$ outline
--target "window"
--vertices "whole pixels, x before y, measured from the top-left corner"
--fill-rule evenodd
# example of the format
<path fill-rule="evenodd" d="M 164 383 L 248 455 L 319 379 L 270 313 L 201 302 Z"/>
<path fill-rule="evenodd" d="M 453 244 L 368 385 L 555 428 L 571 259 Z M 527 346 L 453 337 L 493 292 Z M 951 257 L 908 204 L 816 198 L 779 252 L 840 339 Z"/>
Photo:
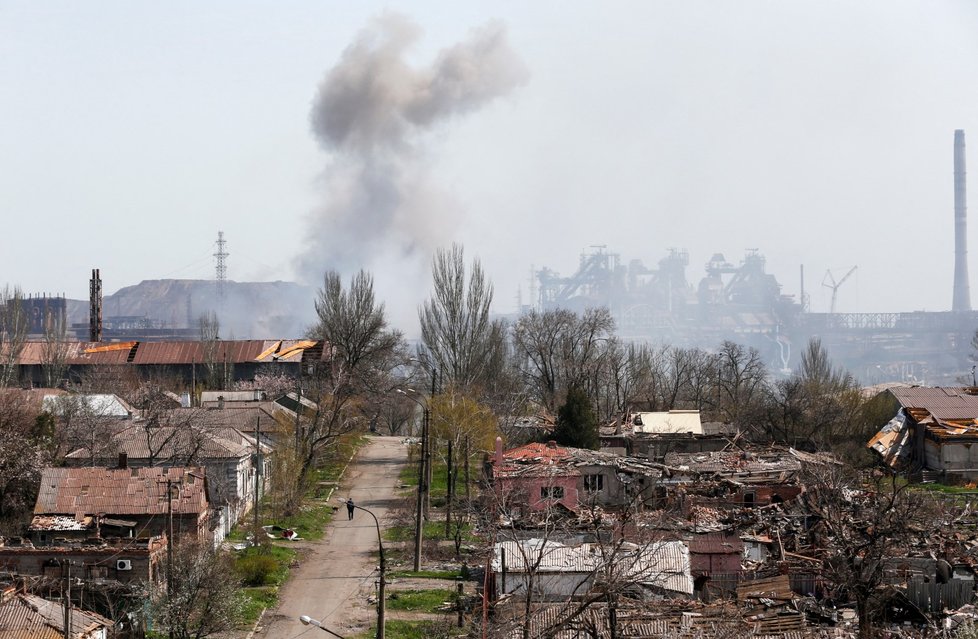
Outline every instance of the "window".
<path fill-rule="evenodd" d="M 587 492 L 599 492 L 603 490 L 603 474 L 590 474 L 588 475 L 584 475 L 584 487 Z"/>
<path fill-rule="evenodd" d="M 541 487 L 541 499 L 562 499 L 564 496 L 564 488 L 560 486 L 555 486 L 551 487 Z"/>

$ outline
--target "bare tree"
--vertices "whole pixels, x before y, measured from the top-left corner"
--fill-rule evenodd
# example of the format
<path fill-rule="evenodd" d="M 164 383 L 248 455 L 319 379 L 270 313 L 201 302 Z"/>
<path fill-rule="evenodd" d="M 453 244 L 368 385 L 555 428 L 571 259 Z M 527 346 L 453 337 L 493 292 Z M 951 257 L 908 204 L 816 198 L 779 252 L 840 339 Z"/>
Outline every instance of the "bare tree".
<path fill-rule="evenodd" d="M 875 636 L 873 618 L 879 610 L 885 565 L 888 559 L 906 554 L 907 548 L 915 536 L 925 537 L 936 532 L 940 524 L 939 511 L 931 499 L 894 475 L 856 476 L 848 467 L 834 464 L 806 465 L 804 472 L 804 500 L 810 512 L 820 519 L 813 529 L 818 538 L 824 576 L 855 601 L 859 624 L 859 637 L 866 638 Z"/>
<path fill-rule="evenodd" d="M 0 290 L 0 388 L 5 388 L 17 380 L 21 353 L 24 347 L 29 330 L 29 318 L 23 304 L 23 295 L 19 288 L 6 286 Z"/>
<path fill-rule="evenodd" d="M 20 531 L 18 517 L 32 509 L 42 468 L 47 460 L 45 434 L 36 431 L 36 413 L 16 391 L 0 390 L 0 526 L 7 528 L 8 522 L 16 535 Z"/>
<path fill-rule="evenodd" d="M 581 317 L 569 310 L 557 309 L 540 312 L 534 310 L 519 319 L 513 329 L 513 340 L 517 362 L 533 397 L 540 405 L 553 412 L 563 400 L 563 396 L 573 385 L 592 391 L 601 367 L 614 349 L 612 340 L 614 321 L 606 308 L 587 309 Z"/>
<path fill-rule="evenodd" d="M 295 472 L 284 477 L 292 484 L 282 492 L 292 496 L 285 504 L 286 512 L 291 513 L 301 502 L 302 488 L 307 484 L 310 473 L 323 455 L 341 435 L 364 428 L 375 415 L 371 400 L 392 392 L 394 385 L 392 372 L 407 360 L 401 333 L 388 328 L 383 306 L 375 301 L 372 276 L 362 271 L 351 278 L 349 287 L 344 290 L 339 274 L 327 272 L 316 305 L 319 321 L 309 332 L 311 336 L 323 340 L 327 355 L 302 382 L 303 395 L 315 402 L 315 410 L 297 413 L 293 428 L 292 441 L 281 446 L 281 465 L 294 467 Z"/>
<path fill-rule="evenodd" d="M 716 411 L 724 422 L 740 425 L 747 425 L 756 412 L 762 398 L 767 374 L 766 368 L 757 349 L 748 348 L 730 341 L 724 341 L 721 345 L 716 357 L 717 375 L 717 400 Z"/>
<path fill-rule="evenodd" d="M 162 628 L 170 632 L 175 639 L 197 639 L 233 629 L 240 620 L 243 604 L 232 556 L 224 551 L 216 550 L 206 542 L 186 542 L 180 545 L 180 552 L 174 554 L 172 563 L 165 564 L 165 570 L 169 571 L 171 588 L 159 590 L 152 600 L 155 617 Z"/>
<path fill-rule="evenodd" d="M 44 332 L 44 339 L 41 356 L 41 365 L 45 386 L 51 388 L 59 387 L 64 383 L 67 370 L 67 360 L 69 349 L 67 338 L 67 324 L 64 309 L 60 311 L 51 312 L 45 317 Z"/>
<path fill-rule="evenodd" d="M 490 320 L 489 313 L 493 297 L 493 287 L 482 270 L 479 260 L 473 260 L 471 267 L 467 272 L 462 245 L 454 244 L 451 249 L 437 251 L 432 261 L 433 294 L 418 310 L 425 356 L 433 369 L 439 371 L 449 383 L 463 390 L 485 385 L 504 366 L 505 344 L 505 331 L 502 322 Z"/>

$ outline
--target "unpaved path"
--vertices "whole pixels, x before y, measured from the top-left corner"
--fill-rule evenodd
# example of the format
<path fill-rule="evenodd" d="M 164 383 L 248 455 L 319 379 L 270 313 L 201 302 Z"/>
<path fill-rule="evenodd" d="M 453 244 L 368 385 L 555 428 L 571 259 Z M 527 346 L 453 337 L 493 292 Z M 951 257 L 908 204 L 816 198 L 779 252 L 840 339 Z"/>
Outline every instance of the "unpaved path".
<path fill-rule="evenodd" d="M 374 608 L 366 604 L 366 598 L 373 593 L 378 575 L 377 534 L 373 519 L 367 513 L 357 510 L 353 520 L 348 522 L 346 510 L 338 500 L 352 495 L 355 503 L 375 513 L 383 531 L 389 510 L 394 507 L 401 468 L 407 461 L 407 447 L 397 437 L 373 437 L 359 452 L 356 459 L 348 469 L 340 488 L 333 497 L 340 506 L 323 539 L 317 542 L 310 542 L 297 567 L 293 569 L 289 581 L 281 588 L 278 609 L 266 612 L 262 625 L 255 637 L 261 639 L 294 639 L 301 635 L 306 639 L 325 639 L 331 636 L 312 626 L 303 626 L 298 620 L 299 616 L 306 615 L 319 620 L 328 628 L 341 635 L 348 636 L 366 628 L 374 619 Z"/>

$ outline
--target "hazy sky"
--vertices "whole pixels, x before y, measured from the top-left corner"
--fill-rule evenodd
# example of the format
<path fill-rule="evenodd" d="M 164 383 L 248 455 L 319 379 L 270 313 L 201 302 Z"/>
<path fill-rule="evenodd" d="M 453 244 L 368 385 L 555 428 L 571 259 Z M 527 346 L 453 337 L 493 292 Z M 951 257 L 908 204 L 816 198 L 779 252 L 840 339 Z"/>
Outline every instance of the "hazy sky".
<path fill-rule="evenodd" d="M 813 310 L 828 310 L 828 294 L 818 287 L 827 268 L 839 275 L 858 264 L 857 274 L 839 291 L 839 311 L 949 310 L 953 267 L 952 137 L 957 127 L 968 134 L 972 301 L 978 300 L 978 2 L 953 2 L 745 2 L 418 2 L 396 5 L 373 2 L 0 2 L 0 195 L 5 231 L 0 263 L 0 282 L 85 299 L 89 269 L 101 267 L 107 293 L 147 278 L 211 277 L 217 230 L 227 237 L 231 279 L 288 279 L 334 265 L 316 261 L 337 253 L 337 265 L 370 267 L 397 318 L 409 318 L 428 291 L 425 256 L 431 247 L 455 240 L 480 257 L 497 286 L 497 311 L 514 311 L 518 286 L 526 295 L 531 264 L 572 273 L 581 251 L 595 244 L 653 266 L 672 246 L 690 250 L 689 280 L 695 284 L 713 252 L 739 262 L 747 248 L 758 248 L 787 293 L 798 294 L 798 266 L 805 263 Z M 385 45 L 395 64 L 426 97 L 443 88 L 451 104 L 420 116 L 413 97 L 399 116 L 411 125 L 381 156 L 362 156 L 323 124 L 313 132 L 313 109 L 334 104 L 319 86 L 348 72 L 358 53 Z M 389 189 L 410 180 L 409 205 L 386 223 L 328 222 L 345 205 L 336 181 L 362 179 Z M 506 75 L 478 75 L 469 90 L 428 80 L 444 72 L 478 72 L 482 54 L 506 68 Z M 377 24 L 398 24 L 398 37 L 377 37 Z M 430 226 L 406 231 L 416 213 Z"/>

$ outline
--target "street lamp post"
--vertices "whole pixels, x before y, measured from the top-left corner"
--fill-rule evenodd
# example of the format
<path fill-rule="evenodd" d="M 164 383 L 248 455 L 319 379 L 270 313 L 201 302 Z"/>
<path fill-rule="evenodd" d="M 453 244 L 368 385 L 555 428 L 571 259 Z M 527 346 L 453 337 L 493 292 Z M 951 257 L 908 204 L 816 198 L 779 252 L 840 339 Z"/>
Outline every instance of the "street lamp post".
<path fill-rule="evenodd" d="M 377 516 L 370 510 L 358 505 L 354 505 L 355 509 L 364 511 L 372 517 L 375 523 L 377 533 L 379 552 L 379 586 L 377 610 L 377 628 L 376 639 L 385 639 L 385 624 L 386 602 L 385 590 L 386 582 L 386 562 L 381 530 Z"/>
<path fill-rule="evenodd" d="M 416 508 L 414 560 L 413 567 L 415 572 L 420 571 L 421 553 L 423 534 L 423 512 L 424 494 L 427 489 L 426 473 L 427 455 L 427 444 L 429 413 L 427 405 L 400 388 L 397 392 L 412 400 L 422 408 L 423 412 L 421 447 L 419 466 L 419 479 L 417 495 Z"/>
<path fill-rule="evenodd" d="M 307 615 L 303 615 L 299 617 L 300 622 L 304 625 L 311 625 L 315 626 L 328 633 L 340 639 L 345 639 L 344 637 L 329 629 L 324 626 L 321 621 L 312 618 Z"/>

